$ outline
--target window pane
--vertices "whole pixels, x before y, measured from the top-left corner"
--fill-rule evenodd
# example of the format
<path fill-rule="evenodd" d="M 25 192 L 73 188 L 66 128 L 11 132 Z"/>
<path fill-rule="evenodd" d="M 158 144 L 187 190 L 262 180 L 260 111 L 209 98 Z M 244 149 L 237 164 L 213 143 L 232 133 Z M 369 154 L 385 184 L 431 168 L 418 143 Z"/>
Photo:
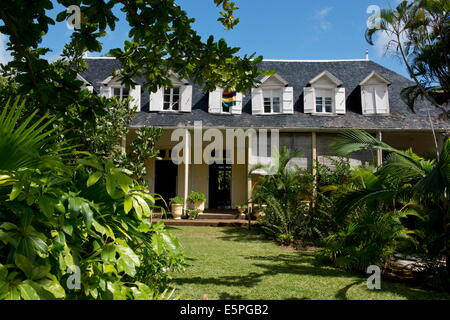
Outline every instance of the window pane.
<path fill-rule="evenodd" d="M 179 110 L 179 105 L 178 101 L 174 102 L 173 101 L 172 110 Z"/>
<path fill-rule="evenodd" d="M 129 96 L 129 90 L 127 88 L 123 88 L 122 91 L 122 97 L 124 98 Z"/>
<path fill-rule="evenodd" d="M 326 97 L 325 100 L 325 106 L 326 112 L 331 113 L 332 113 L 332 99 L 330 97 Z"/>
<path fill-rule="evenodd" d="M 274 97 L 273 100 L 273 111 L 274 113 L 278 113 L 281 112 L 280 103 L 280 98 L 278 97 Z"/>
<path fill-rule="evenodd" d="M 175 95 L 179 95 L 179 88 L 177 87 L 175 88 L 173 88 L 173 94 Z"/>
<path fill-rule="evenodd" d="M 316 112 L 322 112 L 323 110 L 323 98 L 321 97 L 316 97 Z"/>
<path fill-rule="evenodd" d="M 270 113 L 271 111 L 271 99 L 265 97 L 264 100 L 264 113 Z"/>
<path fill-rule="evenodd" d="M 121 96 L 120 89 L 121 88 L 114 88 L 113 90 L 113 94 L 115 97 L 119 97 Z"/>
<path fill-rule="evenodd" d="M 166 102 L 165 100 L 163 108 L 165 110 L 169 110 L 170 108 L 170 102 Z"/>

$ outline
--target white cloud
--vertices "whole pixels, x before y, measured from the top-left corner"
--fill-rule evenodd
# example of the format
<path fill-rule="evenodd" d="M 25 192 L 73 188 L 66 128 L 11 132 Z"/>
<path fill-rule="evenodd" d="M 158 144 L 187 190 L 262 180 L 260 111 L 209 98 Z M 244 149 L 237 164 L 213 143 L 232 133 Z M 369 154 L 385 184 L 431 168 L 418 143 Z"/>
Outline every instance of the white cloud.
<path fill-rule="evenodd" d="M 333 7 L 326 7 L 316 12 L 314 18 L 318 21 L 320 29 L 324 31 L 328 30 L 331 26 L 331 24 L 327 19 L 328 14 L 333 10 Z"/>
<path fill-rule="evenodd" d="M 12 60 L 10 53 L 6 50 L 7 37 L 4 35 L 0 33 L 0 64 L 5 64 Z"/>

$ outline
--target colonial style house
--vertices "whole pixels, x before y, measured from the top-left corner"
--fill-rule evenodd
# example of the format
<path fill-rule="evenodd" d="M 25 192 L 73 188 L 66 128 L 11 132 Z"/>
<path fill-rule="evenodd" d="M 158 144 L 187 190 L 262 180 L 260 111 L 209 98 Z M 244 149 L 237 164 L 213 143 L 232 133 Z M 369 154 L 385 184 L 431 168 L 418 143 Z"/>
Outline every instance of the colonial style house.
<path fill-rule="evenodd" d="M 274 75 L 262 78 L 259 86 L 243 93 L 224 92 L 219 88 L 212 92 L 206 92 L 199 86 L 186 79 L 180 79 L 173 73 L 173 86 L 169 88 L 160 88 L 155 94 L 143 89 L 141 80 L 137 79 L 135 88 L 128 90 L 111 74 L 120 68 L 119 62 L 113 58 L 86 58 L 89 68 L 78 76 L 89 89 L 103 96 L 131 97 L 138 110 L 137 116 L 130 125 L 131 131 L 127 143 L 133 139 L 133 129 L 145 126 L 155 126 L 164 128 L 164 135 L 156 145 L 161 151 L 159 160 L 152 159 L 147 162 L 148 179 L 151 190 L 161 194 L 167 199 L 176 195 L 184 197 L 193 190 L 204 192 L 207 196 L 206 208 L 228 208 L 247 203 L 255 178 L 248 158 L 254 151 L 249 140 L 245 145 L 246 157 L 244 163 L 189 163 L 175 164 L 171 159 L 171 151 L 178 142 L 170 139 L 175 129 L 186 128 L 192 134 L 200 120 L 203 131 L 214 128 L 223 132 L 227 129 L 278 129 L 280 147 L 286 146 L 303 154 L 294 162 L 299 166 L 313 171 L 315 161 L 329 163 L 330 145 L 340 132 L 347 128 L 364 129 L 392 146 L 405 149 L 411 147 L 419 154 L 435 152 L 435 145 L 430 123 L 431 119 L 440 145 L 450 130 L 450 122 L 439 120 L 437 110 L 425 102 L 419 103 L 415 113 L 410 111 L 400 97 L 401 89 L 414 84 L 404 77 L 368 59 L 358 60 L 305 61 L 283 60 L 265 60 L 260 65 L 260 69 L 276 71 Z M 369 163 L 380 164 L 383 158 L 381 153 L 362 152 L 351 157 L 352 165 Z M 185 156 L 192 158 L 204 149 L 208 142 L 203 142 L 198 150 L 193 149 L 192 140 L 186 139 L 185 146 L 188 151 Z M 224 145 L 224 158 L 234 156 L 237 147 Z"/>

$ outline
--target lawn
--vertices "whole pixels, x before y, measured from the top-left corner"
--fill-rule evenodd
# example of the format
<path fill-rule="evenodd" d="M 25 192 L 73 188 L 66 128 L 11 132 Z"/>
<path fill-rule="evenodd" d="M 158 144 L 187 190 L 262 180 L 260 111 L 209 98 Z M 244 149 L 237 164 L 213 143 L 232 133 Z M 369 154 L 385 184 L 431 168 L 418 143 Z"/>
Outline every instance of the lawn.
<path fill-rule="evenodd" d="M 410 287 L 403 284 L 382 279 L 381 290 L 373 291 L 367 289 L 365 276 L 321 265 L 316 258 L 319 253 L 310 251 L 301 252 L 283 248 L 262 238 L 259 234 L 243 229 L 227 228 L 184 227 L 173 231 L 179 238 L 186 252 L 190 266 L 183 272 L 173 274 L 173 284 L 178 290 L 184 299 L 200 299 L 206 294 L 209 299 L 310 299 L 314 300 L 321 299 L 386 299 L 390 300 L 399 299 L 450 299 L 449 295 Z"/>

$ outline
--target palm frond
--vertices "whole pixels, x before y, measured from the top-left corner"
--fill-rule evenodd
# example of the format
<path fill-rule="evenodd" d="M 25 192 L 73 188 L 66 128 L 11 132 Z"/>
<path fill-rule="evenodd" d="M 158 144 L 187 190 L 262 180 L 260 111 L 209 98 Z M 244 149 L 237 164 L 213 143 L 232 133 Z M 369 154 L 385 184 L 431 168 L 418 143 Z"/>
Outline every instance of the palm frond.
<path fill-rule="evenodd" d="M 24 167 L 31 167 L 35 166 L 42 161 L 42 156 L 46 151 L 42 149 L 46 144 L 50 135 L 57 129 L 55 128 L 47 130 L 47 128 L 53 121 L 51 118 L 49 121 L 45 115 L 30 125 L 37 112 L 37 110 L 29 116 L 19 125 L 19 120 L 21 115 L 21 111 L 25 105 L 25 100 L 21 101 L 18 97 L 13 104 L 8 101 L 0 116 L 0 171 L 11 172 Z"/>

